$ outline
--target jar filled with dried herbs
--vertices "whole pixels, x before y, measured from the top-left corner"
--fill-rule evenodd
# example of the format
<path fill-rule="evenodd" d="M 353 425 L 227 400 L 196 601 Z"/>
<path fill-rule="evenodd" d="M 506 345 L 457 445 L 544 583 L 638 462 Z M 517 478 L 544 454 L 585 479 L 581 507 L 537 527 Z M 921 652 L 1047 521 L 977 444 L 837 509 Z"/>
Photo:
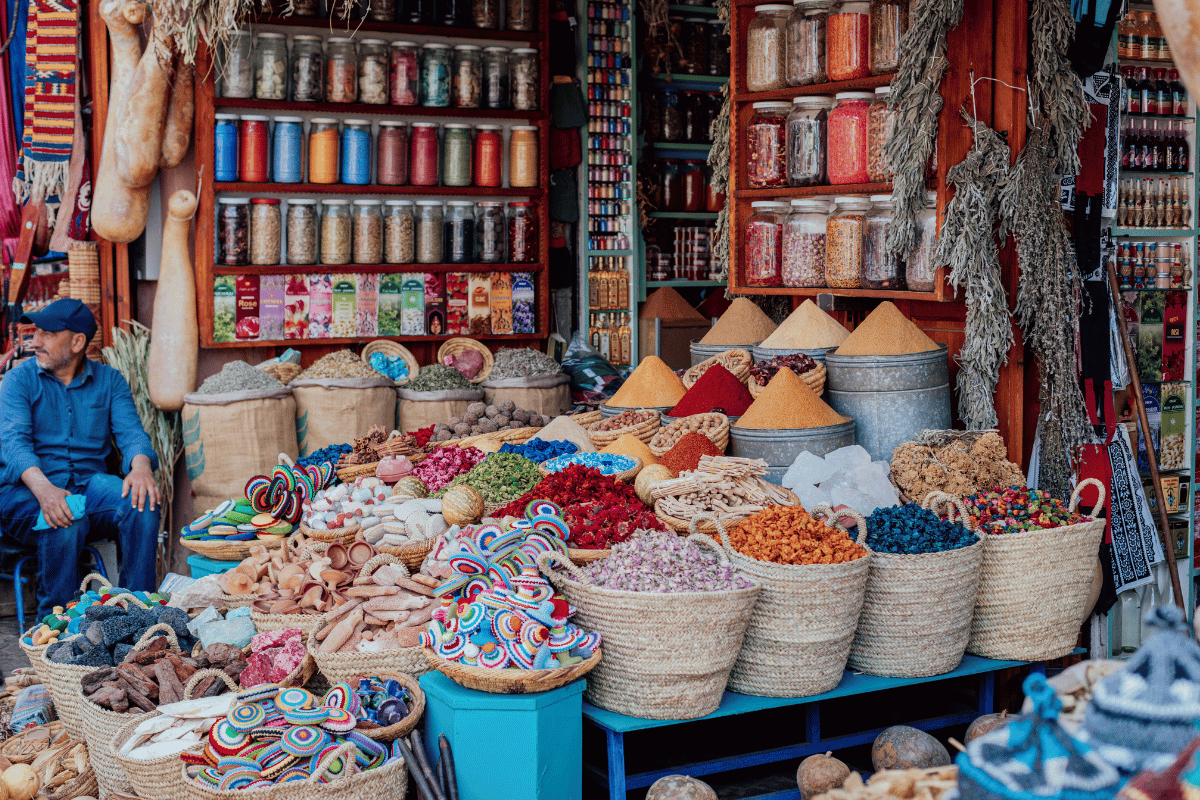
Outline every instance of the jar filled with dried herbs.
<path fill-rule="evenodd" d="M 452 106 L 458 108 L 478 108 L 482 101 L 482 52 L 480 47 L 475 45 L 457 45 L 454 49 L 454 55 L 452 97 Z"/>
<path fill-rule="evenodd" d="M 217 239 L 218 243 L 219 263 L 228 266 L 243 266 L 249 263 L 248 245 L 249 235 L 248 202 L 247 198 L 221 198 L 218 200 Z"/>
<path fill-rule="evenodd" d="M 917 214 L 917 243 L 906 259 L 906 276 L 907 286 L 910 291 L 933 292 L 936 288 L 936 269 L 933 264 L 933 256 L 938 232 L 936 194 L 931 192 L 925 195 L 925 207 Z"/>
<path fill-rule="evenodd" d="M 291 265 L 307 265 L 316 264 L 318 259 L 318 225 L 316 201 L 311 199 L 289 199 L 286 223 L 287 263 Z"/>
<path fill-rule="evenodd" d="M 221 73 L 220 96 L 228 98 L 249 98 L 253 96 L 254 86 L 254 74 L 252 52 L 252 40 L 249 32 L 237 30 L 230 32 L 229 37 L 224 49 L 224 56 Z"/>
<path fill-rule="evenodd" d="M 510 53 L 510 100 L 512 108 L 516 110 L 527 111 L 537 110 L 540 87 L 538 80 L 538 54 L 535 48 L 514 48 Z"/>
<path fill-rule="evenodd" d="M 471 0 L 470 7 L 472 24 L 477 28 L 486 29 L 498 29 L 500 25 L 500 0 Z"/>
<path fill-rule="evenodd" d="M 902 38 L 907 28 L 908 18 L 908 0 L 872 0 L 870 12 L 870 45 L 869 58 L 870 74 L 875 75 L 895 73 L 899 66 Z"/>
<path fill-rule="evenodd" d="M 390 45 L 390 100 L 392 105 L 406 106 L 417 105 L 419 94 L 420 70 L 418 44 L 408 41 L 393 41 Z"/>
<path fill-rule="evenodd" d="M 443 203 L 435 200 L 419 200 L 417 204 L 416 235 L 416 262 L 424 264 L 437 264 L 443 262 Z"/>
<path fill-rule="evenodd" d="M 891 195 L 873 195 L 871 199 L 872 207 L 867 216 L 863 237 L 862 260 L 862 284 L 864 288 L 901 290 L 904 285 L 904 265 L 899 259 L 889 254 L 886 243 L 892 220 L 893 204 Z"/>
<path fill-rule="evenodd" d="M 462 201 L 452 200 L 447 203 L 443 227 L 444 232 L 443 261 L 447 263 L 461 264 L 473 262 L 475 251 L 474 203 L 470 201 Z"/>
<path fill-rule="evenodd" d="M 325 200 L 323 204 L 323 212 L 321 222 L 320 241 L 321 263 L 328 265 L 342 265 L 350 262 L 352 253 L 352 222 L 348 200 Z"/>
<path fill-rule="evenodd" d="M 381 105 L 387 103 L 389 99 L 388 79 L 389 67 L 388 42 L 376 39 L 363 39 L 358 50 L 358 95 L 360 103 Z"/>
<path fill-rule="evenodd" d="M 695 75 L 707 75 L 709 58 L 707 27 L 705 18 L 691 17 L 683 19 L 684 39 L 684 57 L 682 65 L 684 73 Z"/>
<path fill-rule="evenodd" d="M 451 123 L 444 123 L 441 173 L 443 186 L 466 187 L 471 185 L 472 173 L 472 142 L 470 125 L 465 123 Z"/>
<path fill-rule="evenodd" d="M 751 188 L 766 188 L 787 186 L 787 122 L 791 104 L 784 102 L 759 102 L 753 104 L 753 115 L 747 123 L 745 144 L 747 155 L 747 180 Z"/>
<path fill-rule="evenodd" d="M 291 100 L 298 102 L 322 102 L 324 98 L 323 67 L 324 56 L 320 37 L 312 35 L 299 34 L 293 37 L 291 57 Z"/>
<path fill-rule="evenodd" d="M 782 285 L 783 233 L 783 223 L 789 209 L 788 203 L 770 201 L 756 201 L 751 204 L 753 211 L 745 226 L 744 239 L 745 282 L 748 287 L 774 287 Z"/>
<path fill-rule="evenodd" d="M 354 103 L 357 98 L 357 56 L 355 44 L 352 39 L 340 37 L 328 38 L 325 65 L 325 101 L 333 103 Z"/>
<path fill-rule="evenodd" d="M 413 214 L 413 200 L 387 200 L 385 204 L 384 229 L 384 258 L 387 263 L 396 264 L 406 264 L 413 263 L 415 259 L 415 220 Z"/>
<path fill-rule="evenodd" d="M 756 15 L 749 25 L 746 36 L 746 88 L 750 93 L 785 88 L 786 84 L 785 44 L 787 20 L 792 10 L 791 6 L 779 4 L 766 4 L 753 7 Z"/>
<path fill-rule="evenodd" d="M 667 88 L 662 91 L 660 107 L 660 129 L 663 142 L 679 142 L 684 140 L 683 110 L 680 106 L 681 92 L 673 88 Z"/>
<path fill-rule="evenodd" d="M 503 202 L 482 202 L 477 205 L 476 225 L 477 261 L 481 263 L 504 263 L 505 259 L 507 232 L 507 223 Z"/>
<path fill-rule="evenodd" d="M 367 18 L 373 21 L 384 22 L 395 22 L 398 5 L 396 0 L 370 0 L 367 11 Z"/>
<path fill-rule="evenodd" d="M 817 288 L 826 286 L 825 271 L 825 258 L 828 205 L 824 200 L 810 199 L 791 200 L 791 211 L 784 222 L 782 282 L 784 286 L 792 288 Z"/>
<path fill-rule="evenodd" d="M 827 226 L 826 251 L 826 285 L 836 288 L 861 288 L 863 239 L 867 216 L 872 204 L 865 197 L 835 197 L 836 211 L 830 216 Z"/>
<path fill-rule="evenodd" d="M 826 81 L 826 20 L 831 0 L 797 0 L 788 19 L 786 31 L 786 79 L 789 86 L 809 85 Z"/>
<path fill-rule="evenodd" d="M 531 202 L 526 201 L 508 203 L 508 254 L 510 263 L 534 263 L 538 256 L 538 219 L 535 204 Z"/>
<path fill-rule="evenodd" d="M 508 107 L 509 98 L 508 81 L 509 68 L 508 63 L 508 49 L 501 46 L 494 46 L 483 49 L 483 102 L 485 107 L 491 109 L 504 109 Z"/>
<path fill-rule="evenodd" d="M 836 104 L 828 118 L 828 142 L 833 143 L 829 151 L 827 167 L 828 182 L 832 184 L 861 184 L 869 182 L 868 157 L 868 115 L 870 103 L 874 98 L 873 93 L 845 92 L 835 95 Z"/>
<path fill-rule="evenodd" d="M 713 19 L 708 21 L 708 41 L 709 63 L 708 74 L 717 77 L 727 77 L 730 73 L 730 37 L 726 29 L 726 20 Z"/>
<path fill-rule="evenodd" d="M 280 263 L 281 247 L 281 223 L 280 200 L 273 198 L 252 198 L 251 203 L 250 236 L 250 263 L 254 265 L 274 265 Z"/>
<path fill-rule="evenodd" d="M 352 225 L 353 241 L 353 263 L 373 265 L 383 263 L 383 228 L 382 205 L 378 200 L 354 200 Z"/>

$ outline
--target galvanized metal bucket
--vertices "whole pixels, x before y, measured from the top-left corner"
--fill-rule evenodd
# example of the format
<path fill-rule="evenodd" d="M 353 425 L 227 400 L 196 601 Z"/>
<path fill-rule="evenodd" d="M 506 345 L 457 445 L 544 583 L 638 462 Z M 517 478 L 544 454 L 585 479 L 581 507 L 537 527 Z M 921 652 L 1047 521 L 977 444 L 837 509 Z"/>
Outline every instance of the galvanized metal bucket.
<path fill-rule="evenodd" d="M 643 408 L 660 412 L 668 411 L 673 407 L 638 407 L 634 408 L 628 407 L 615 407 L 602 404 L 598 406 L 602 420 L 611 418 L 627 411 Z"/>
<path fill-rule="evenodd" d="M 756 345 L 751 348 L 751 353 L 755 363 L 766 361 L 774 357 L 796 353 L 805 353 L 820 363 L 825 363 L 827 354 L 836 351 L 837 347 L 807 348 L 764 348 Z"/>
<path fill-rule="evenodd" d="M 856 443 L 856 423 L 854 418 L 837 425 L 798 429 L 766 429 L 742 428 L 731 424 L 729 455 L 739 457 L 766 460 L 769 472 L 766 478 L 777 485 L 800 452 L 807 451 L 822 457 L 835 450 Z"/>
<path fill-rule="evenodd" d="M 758 343 L 734 344 L 702 344 L 699 339 L 690 341 L 690 350 L 691 366 L 695 366 L 703 361 L 732 349 L 742 349 L 751 350 Z"/>

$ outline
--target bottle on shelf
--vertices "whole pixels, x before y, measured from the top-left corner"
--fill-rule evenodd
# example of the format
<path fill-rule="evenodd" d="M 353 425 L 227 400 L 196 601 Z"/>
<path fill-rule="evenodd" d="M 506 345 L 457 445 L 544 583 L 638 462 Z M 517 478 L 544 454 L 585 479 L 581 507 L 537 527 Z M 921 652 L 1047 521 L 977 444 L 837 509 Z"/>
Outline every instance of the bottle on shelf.
<path fill-rule="evenodd" d="M 1172 115 L 1179 117 L 1187 116 L 1188 106 L 1187 90 L 1180 79 L 1180 72 L 1176 69 L 1171 69 L 1168 74 L 1168 78 L 1172 94 Z"/>
<path fill-rule="evenodd" d="M 1152 115 L 1157 114 L 1157 91 L 1148 67 L 1139 67 L 1137 71 L 1137 80 L 1140 93 L 1141 114 Z"/>
<path fill-rule="evenodd" d="M 632 334 L 630 324 L 630 314 L 626 313 L 622 315 L 621 324 L 618 329 L 618 338 L 620 343 L 621 359 L 621 365 L 630 365 L 632 362 L 632 355 L 631 344 Z"/>
<path fill-rule="evenodd" d="M 1169 116 L 1173 114 L 1173 101 L 1171 85 L 1167 80 L 1167 70 L 1164 68 L 1157 68 L 1153 70 L 1153 77 L 1156 95 L 1156 113 L 1163 116 Z"/>
<path fill-rule="evenodd" d="M 1181 121 L 1179 124 L 1179 135 L 1176 141 L 1175 154 L 1176 170 L 1182 172 L 1187 172 L 1190 168 L 1190 146 L 1184 123 Z"/>
<path fill-rule="evenodd" d="M 1131 12 L 1127 14 L 1119 20 L 1117 26 L 1118 58 L 1131 58 L 1132 47 L 1131 40 L 1134 23 Z"/>

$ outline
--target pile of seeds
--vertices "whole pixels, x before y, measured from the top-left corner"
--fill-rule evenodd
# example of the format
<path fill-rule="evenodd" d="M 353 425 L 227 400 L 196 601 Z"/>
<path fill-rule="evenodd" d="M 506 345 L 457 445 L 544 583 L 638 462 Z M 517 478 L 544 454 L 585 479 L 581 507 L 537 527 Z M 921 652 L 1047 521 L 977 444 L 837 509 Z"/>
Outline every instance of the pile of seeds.
<path fill-rule="evenodd" d="M 478 490 L 486 504 L 507 503 L 529 491 L 541 482 L 542 477 L 537 464 L 522 456 L 509 453 L 493 453 L 467 473 L 456 477 L 443 489 L 432 496 L 439 497 L 445 494 L 446 489 L 459 485 L 468 485 Z"/>
<path fill-rule="evenodd" d="M 530 348 L 501 348 L 494 357 L 494 365 L 489 375 L 489 379 L 497 379 L 555 375 L 561 373 L 561 367 L 553 358 L 546 354 Z"/>
<path fill-rule="evenodd" d="M 241 360 L 228 362 L 218 374 L 211 376 L 203 382 L 196 392 L 200 394 L 220 394 L 241 391 L 280 389 L 284 385 L 267 373 Z"/>
<path fill-rule="evenodd" d="M 385 377 L 380 373 L 363 363 L 360 357 L 349 350 L 339 350 L 322 357 L 301 373 L 297 379 L 378 378 Z"/>
<path fill-rule="evenodd" d="M 404 388 L 413 391 L 423 392 L 462 389 L 475 389 L 475 385 L 466 379 L 456 369 L 440 364 L 430 364 L 421 368 L 417 376 L 411 380 Z"/>

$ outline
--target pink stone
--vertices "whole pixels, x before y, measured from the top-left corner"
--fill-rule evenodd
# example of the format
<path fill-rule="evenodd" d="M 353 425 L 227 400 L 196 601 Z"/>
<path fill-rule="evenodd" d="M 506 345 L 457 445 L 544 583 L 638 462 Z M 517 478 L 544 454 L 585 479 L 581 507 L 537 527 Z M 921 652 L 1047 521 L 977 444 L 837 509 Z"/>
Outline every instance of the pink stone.
<path fill-rule="evenodd" d="M 303 661 L 307 654 L 307 648 L 298 640 L 292 640 L 274 657 L 269 680 L 274 683 L 280 682 L 293 672 Z"/>
<path fill-rule="evenodd" d="M 302 641 L 302 635 L 300 629 L 289 628 L 270 631 L 265 631 L 254 635 L 251 639 L 251 648 L 254 653 L 262 652 L 270 648 L 284 647 L 290 641 Z"/>
<path fill-rule="evenodd" d="M 247 660 L 247 666 L 242 672 L 239 679 L 243 689 L 271 682 L 270 677 L 272 666 L 271 658 L 263 654 L 251 654 Z"/>

